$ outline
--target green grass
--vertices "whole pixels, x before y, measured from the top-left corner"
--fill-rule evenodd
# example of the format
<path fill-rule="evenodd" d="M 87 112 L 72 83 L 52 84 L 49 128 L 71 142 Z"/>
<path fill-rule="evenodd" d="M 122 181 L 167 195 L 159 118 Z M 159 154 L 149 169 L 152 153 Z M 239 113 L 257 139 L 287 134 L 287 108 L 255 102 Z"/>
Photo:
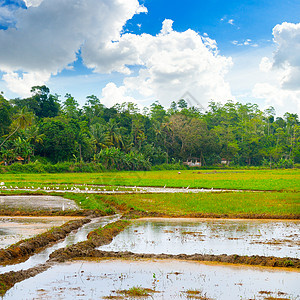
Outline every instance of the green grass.
<path fill-rule="evenodd" d="M 148 297 L 152 295 L 150 294 L 154 292 L 154 290 L 146 288 L 144 288 L 140 286 L 135 286 L 137 287 L 133 287 L 127 290 L 120 290 L 116 292 L 119 294 L 124 294 L 125 296 L 134 297 Z"/>
<path fill-rule="evenodd" d="M 31 186 L 43 188 L 45 186 L 52 186 L 56 184 L 66 184 L 69 188 L 77 184 L 90 184 L 120 186 L 120 185 L 137 186 L 157 186 L 178 187 L 212 188 L 253 190 L 300 191 L 300 169 L 290 169 L 288 170 L 199 170 L 181 170 L 179 175 L 177 171 L 119 172 L 89 173 L 45 174 L 0 174 L 0 182 L 4 182 L 6 186 L 31 187 Z"/>
<path fill-rule="evenodd" d="M 149 212 L 156 212 L 168 215 L 180 215 L 197 214 L 201 213 L 206 214 L 225 214 L 229 215 L 246 214 L 264 214 L 273 216 L 288 215 L 300 215 L 300 194 L 288 192 L 260 192 L 256 193 L 248 192 L 230 192 L 228 193 L 210 193 L 188 194 L 184 193 L 170 194 L 138 194 L 116 195 L 96 195 L 95 198 L 99 201 L 118 206 L 127 207 Z"/>
<path fill-rule="evenodd" d="M 104 212 L 108 214 L 112 214 L 113 210 L 110 206 L 110 205 L 97 199 L 97 195 L 91 194 L 82 194 L 68 193 L 64 193 L 62 194 L 58 194 L 61 196 L 68 199 L 74 200 L 80 208 L 85 209 L 95 210 L 99 210 Z"/>

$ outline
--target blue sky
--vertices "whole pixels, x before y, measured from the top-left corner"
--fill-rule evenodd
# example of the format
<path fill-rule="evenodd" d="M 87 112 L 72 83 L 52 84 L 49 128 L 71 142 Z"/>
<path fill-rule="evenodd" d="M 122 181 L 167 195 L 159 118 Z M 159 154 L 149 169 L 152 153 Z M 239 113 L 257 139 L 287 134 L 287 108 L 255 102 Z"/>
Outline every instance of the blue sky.
<path fill-rule="evenodd" d="M 211 100 L 224 102 L 229 99 L 244 103 L 248 102 L 257 103 L 262 110 L 273 105 L 280 116 L 287 111 L 300 113 L 300 1 L 296 0 L 227 1 L 215 0 L 208 1 L 110 0 L 40 0 L 14 1 L 0 0 L 0 75 L 0 87 L 6 98 L 23 97 L 30 95 L 30 86 L 45 84 L 50 87 L 52 93 L 57 93 L 63 97 L 66 93 L 70 93 L 83 105 L 87 95 L 96 94 L 105 105 L 109 106 L 126 101 L 136 102 L 140 107 L 146 106 L 157 100 L 167 107 L 172 100 L 177 100 L 188 90 L 205 109 Z"/>

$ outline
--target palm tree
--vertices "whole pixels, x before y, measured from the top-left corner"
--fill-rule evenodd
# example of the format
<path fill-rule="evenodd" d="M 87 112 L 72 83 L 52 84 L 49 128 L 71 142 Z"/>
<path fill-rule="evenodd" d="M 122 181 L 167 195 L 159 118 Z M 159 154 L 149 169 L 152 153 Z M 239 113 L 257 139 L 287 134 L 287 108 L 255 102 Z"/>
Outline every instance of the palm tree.
<path fill-rule="evenodd" d="M 31 125 L 33 121 L 33 114 L 27 110 L 28 109 L 24 106 L 15 116 L 15 118 L 12 124 L 12 127 L 16 127 L 15 128 L 12 133 L 9 134 L 1 144 L 0 147 L 1 148 L 6 141 L 15 133 L 20 129 L 24 129 Z"/>
<path fill-rule="evenodd" d="M 116 119 L 111 119 L 107 122 L 106 127 L 110 143 L 116 147 L 121 147 L 123 146 L 123 142 L 122 137 L 120 131 L 120 129 L 117 124 L 115 120 Z"/>
<path fill-rule="evenodd" d="M 94 124 L 93 124 L 90 129 L 91 129 L 91 133 L 93 138 L 94 138 L 93 142 L 96 146 L 95 152 L 97 152 L 98 148 L 100 150 L 106 148 L 111 145 L 110 142 L 110 140 L 107 132 L 104 127 L 98 123 Z"/>
<path fill-rule="evenodd" d="M 32 153 L 34 156 L 34 149 L 36 144 L 42 144 L 45 136 L 45 134 L 40 134 L 39 132 L 39 128 L 35 125 L 34 125 L 30 127 L 26 130 L 26 142 L 31 143 L 32 143 L 33 148 L 32 149 Z"/>

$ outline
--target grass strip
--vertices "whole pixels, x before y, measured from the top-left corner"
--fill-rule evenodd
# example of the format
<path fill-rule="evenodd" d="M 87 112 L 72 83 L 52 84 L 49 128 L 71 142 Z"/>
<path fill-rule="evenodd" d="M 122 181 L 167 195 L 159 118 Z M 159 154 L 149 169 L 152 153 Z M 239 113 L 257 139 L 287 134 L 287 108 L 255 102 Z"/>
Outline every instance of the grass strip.
<path fill-rule="evenodd" d="M 227 193 L 207 193 L 189 194 L 185 193 L 167 194 L 133 194 L 111 195 L 95 195 L 95 199 L 115 207 L 120 210 L 132 210 L 135 212 L 140 211 L 139 217 L 147 216 L 192 217 L 224 217 L 263 218 L 279 218 L 300 219 L 300 193 L 284 192 L 283 193 L 277 192 L 272 193 L 264 192 L 255 193 L 249 192 L 229 192 Z M 129 211 L 133 218 L 135 213 Z"/>
<path fill-rule="evenodd" d="M 145 172 L 139 171 L 93 173 L 51 174 L 1 174 L 1 181 L 8 187 L 36 187 L 44 188 L 56 184 L 77 185 L 75 184 L 90 185 L 133 186 L 155 186 L 180 187 L 201 188 L 240 189 L 245 190 L 300 191 L 300 169 L 276 170 L 246 170 L 207 170 L 155 171 L 149 171 Z"/>

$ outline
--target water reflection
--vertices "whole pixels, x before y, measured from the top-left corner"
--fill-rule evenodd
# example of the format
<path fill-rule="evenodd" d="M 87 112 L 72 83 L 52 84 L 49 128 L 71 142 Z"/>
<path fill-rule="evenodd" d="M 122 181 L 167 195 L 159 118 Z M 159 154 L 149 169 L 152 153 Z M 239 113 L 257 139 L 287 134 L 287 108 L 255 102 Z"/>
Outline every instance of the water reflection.
<path fill-rule="evenodd" d="M 76 218 L 72 217 L 0 217 L 0 248 L 4 248 L 21 240 L 29 238 L 46 231 L 55 226 L 60 226 L 64 223 Z"/>
<path fill-rule="evenodd" d="M 227 254 L 250 255 L 257 255 L 283 257 L 287 256 L 292 257 L 299 258 L 300 242 L 299 238 L 300 234 L 300 221 L 294 221 L 254 220 L 227 220 L 198 219 L 194 220 L 180 219 L 150 219 L 146 220 L 137 220 L 132 226 L 127 228 L 115 238 L 111 244 L 99 247 L 100 250 L 129 251 L 136 253 L 143 253 L 192 254 L 196 253 L 203 254 Z"/>
<path fill-rule="evenodd" d="M 71 232 L 64 240 L 51 246 L 36 254 L 32 256 L 25 262 L 13 265 L 0 266 L 0 273 L 5 273 L 11 271 L 16 271 L 24 269 L 28 269 L 35 266 L 39 264 L 45 263 L 48 259 L 51 253 L 56 250 L 85 240 L 87 239 L 87 234 L 91 231 L 100 227 L 102 227 L 109 223 L 116 221 L 121 216 L 116 215 L 114 216 L 102 217 L 93 219 L 91 222 L 86 224 L 80 228 L 76 231 Z"/>
<path fill-rule="evenodd" d="M 203 299 L 267 299 L 263 296 L 274 297 L 269 299 L 292 299 L 298 299 L 300 276 L 298 272 L 245 267 L 234 267 L 218 265 L 210 265 L 193 262 L 173 261 L 134 261 L 109 260 L 98 262 L 79 261 L 57 265 L 45 272 L 15 285 L 13 289 L 9 290 L 3 299 L 102 299 L 109 297 L 105 299 L 113 299 L 118 295 L 117 291 L 139 286 L 157 291 L 150 299 L 188 299 L 186 291 L 191 290 L 198 291 L 203 296 L 208 297 Z"/>

